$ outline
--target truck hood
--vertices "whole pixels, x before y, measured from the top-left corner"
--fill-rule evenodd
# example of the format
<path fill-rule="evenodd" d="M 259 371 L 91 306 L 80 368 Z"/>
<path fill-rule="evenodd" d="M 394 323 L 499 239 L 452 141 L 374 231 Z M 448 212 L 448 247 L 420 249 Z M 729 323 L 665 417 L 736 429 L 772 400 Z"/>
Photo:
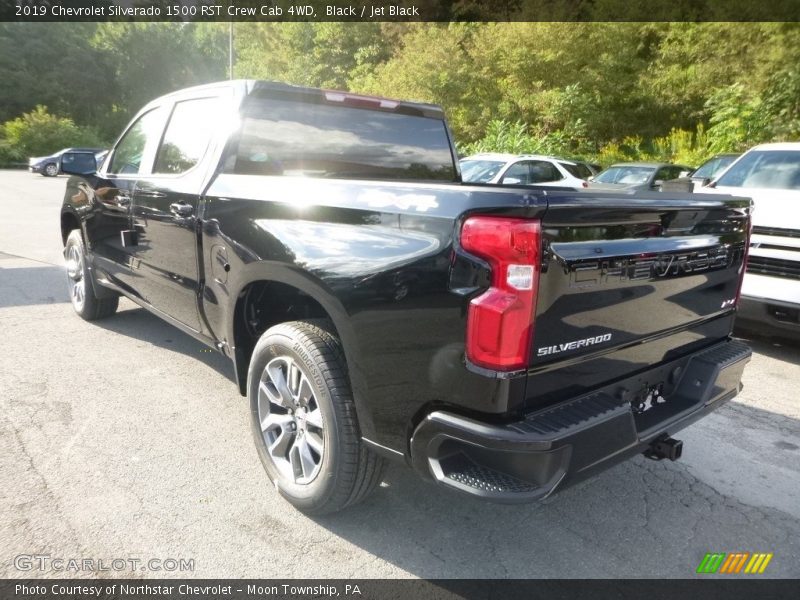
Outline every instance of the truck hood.
<path fill-rule="evenodd" d="M 754 203 L 754 209 L 752 215 L 753 226 L 780 228 L 800 229 L 800 190 L 789 190 L 765 188 L 744 188 L 721 186 L 713 188 L 703 188 L 703 193 L 727 194 L 751 197 Z"/>
<path fill-rule="evenodd" d="M 616 191 L 634 189 L 635 187 L 630 184 L 608 183 L 589 181 L 587 186 L 591 189 L 599 190 Z"/>

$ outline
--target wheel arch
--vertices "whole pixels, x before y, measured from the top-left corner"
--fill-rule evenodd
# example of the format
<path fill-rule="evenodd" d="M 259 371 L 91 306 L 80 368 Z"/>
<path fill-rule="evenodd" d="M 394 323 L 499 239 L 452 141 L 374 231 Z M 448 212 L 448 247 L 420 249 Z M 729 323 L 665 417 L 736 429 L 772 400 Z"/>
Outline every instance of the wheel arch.
<path fill-rule="evenodd" d="M 80 220 L 74 213 L 68 210 L 64 210 L 61 214 L 60 223 L 61 230 L 62 246 L 66 246 L 67 238 L 73 229 L 78 229 L 85 241 L 85 236 L 83 233 Z"/>
<path fill-rule="evenodd" d="M 232 357 L 240 393 L 246 397 L 248 371 L 253 349 L 260 335 L 273 325 L 287 321 L 309 319 L 327 319 L 332 323 L 335 335 L 340 339 L 345 356 L 347 371 L 353 393 L 362 436 L 371 436 L 374 431 L 371 414 L 366 401 L 367 391 L 358 369 L 359 348 L 356 336 L 346 309 L 325 283 L 310 276 L 281 266 L 258 264 L 252 264 L 246 267 L 247 277 L 240 280 L 232 297 L 232 304 L 229 310 L 230 320 L 227 338 L 231 344 Z M 250 322 L 255 318 L 257 324 Z"/>

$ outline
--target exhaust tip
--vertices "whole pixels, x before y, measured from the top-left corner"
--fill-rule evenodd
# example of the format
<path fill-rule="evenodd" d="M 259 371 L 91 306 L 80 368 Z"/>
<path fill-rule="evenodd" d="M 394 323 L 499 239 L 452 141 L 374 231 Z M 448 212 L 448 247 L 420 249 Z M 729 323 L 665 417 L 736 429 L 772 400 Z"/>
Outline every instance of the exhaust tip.
<path fill-rule="evenodd" d="M 654 460 L 659 460 L 668 459 L 672 461 L 678 460 L 682 455 L 683 442 L 665 435 L 653 441 L 644 453 L 645 457 Z"/>

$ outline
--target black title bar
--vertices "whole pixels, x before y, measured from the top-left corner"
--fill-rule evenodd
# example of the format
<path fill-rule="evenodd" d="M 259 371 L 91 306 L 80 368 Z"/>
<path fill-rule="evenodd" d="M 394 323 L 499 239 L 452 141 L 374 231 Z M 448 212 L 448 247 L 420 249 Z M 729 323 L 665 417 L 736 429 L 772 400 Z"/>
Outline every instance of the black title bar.
<path fill-rule="evenodd" d="M 52 22 L 107 21 L 223 22 L 236 21 L 350 21 L 354 22 L 471 21 L 481 22 L 498 21 L 580 21 L 585 22 L 600 21 L 634 22 L 655 21 L 800 21 L 800 0 L 771 0 L 767 2 L 756 2 L 752 0 L 691 0 L 669 1 L 637 0 L 376 0 L 60 0 L 0 0 L 0 21 Z"/>
<path fill-rule="evenodd" d="M 742 599 L 777 600 L 796 596 L 798 581 L 754 578 L 724 579 L 710 577 L 705 579 L 679 580 L 427 580 L 404 579 L 400 580 L 263 580 L 99 579 L 57 579 L 0 580 L 0 599 L 9 600 L 281 600 L 338 598 L 344 600 L 381 600 L 385 599 L 444 600 L 463 598 L 470 600 L 553 600 L 590 597 L 594 600 L 616 599 L 674 600 L 678 598 L 692 598 L 736 600 Z"/>

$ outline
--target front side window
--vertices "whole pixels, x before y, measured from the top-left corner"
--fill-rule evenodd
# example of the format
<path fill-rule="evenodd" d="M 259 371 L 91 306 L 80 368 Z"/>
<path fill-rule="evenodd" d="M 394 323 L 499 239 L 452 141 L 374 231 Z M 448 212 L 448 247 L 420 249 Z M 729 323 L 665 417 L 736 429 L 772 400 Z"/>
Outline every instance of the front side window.
<path fill-rule="evenodd" d="M 217 128 L 218 116 L 222 109 L 221 100 L 217 98 L 202 98 L 176 102 L 157 155 L 153 172 L 160 174 L 178 174 L 186 172 L 193 167 L 202 159 Z"/>
<path fill-rule="evenodd" d="M 526 185 L 530 183 L 530 168 L 528 162 L 519 162 L 521 163 L 516 163 L 509 167 L 503 176 L 502 184 Z"/>
<path fill-rule="evenodd" d="M 735 187 L 752 188 L 790 189 L 795 190 L 800 189 L 800 151 L 787 150 L 783 151 L 773 150 L 766 150 L 762 151 L 751 151 L 744 156 L 718 179 L 717 185 Z"/>
<path fill-rule="evenodd" d="M 115 174 L 139 174 L 143 168 L 142 162 L 148 142 L 154 143 L 161 134 L 161 109 L 153 109 L 140 117 L 129 129 L 117 145 L 115 149 L 109 171 Z"/>
<path fill-rule="evenodd" d="M 398 180 L 436 180 L 455 181 L 456 173 L 448 135 L 442 119 L 341 105 L 255 97 L 249 101 L 245 111 L 233 171 L 239 174 L 302 176 L 330 178 L 357 178 Z"/>

